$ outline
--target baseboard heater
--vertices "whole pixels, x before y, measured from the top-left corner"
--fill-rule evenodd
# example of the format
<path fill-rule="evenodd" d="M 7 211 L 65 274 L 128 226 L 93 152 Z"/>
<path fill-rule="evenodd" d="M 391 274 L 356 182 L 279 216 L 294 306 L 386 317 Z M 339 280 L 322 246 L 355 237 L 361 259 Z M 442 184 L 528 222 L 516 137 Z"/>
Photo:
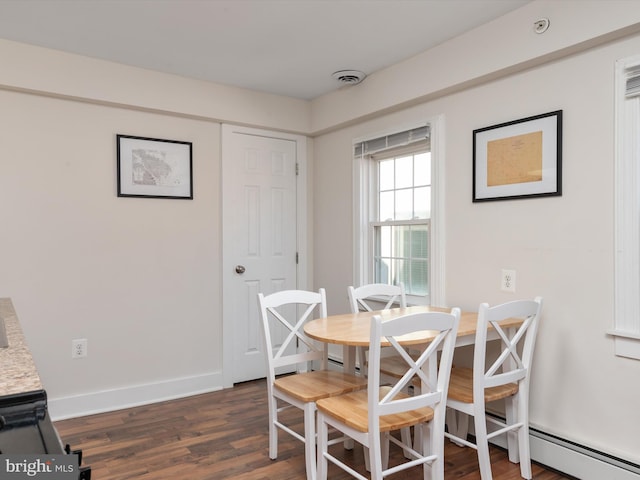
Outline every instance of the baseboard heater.
<path fill-rule="evenodd" d="M 583 480 L 601 480 L 605 478 L 611 480 L 640 480 L 640 465 L 631 462 L 561 438 L 536 429 L 530 428 L 530 437 L 532 458 L 536 461 Z"/>
<path fill-rule="evenodd" d="M 530 444 L 532 460 L 543 465 L 581 480 L 640 480 L 640 465 L 556 436 L 535 428 L 530 427 Z M 507 448 L 506 441 L 504 434 L 493 438 L 491 442 L 502 448 Z M 329 369 L 342 370 L 343 365 L 340 360 L 329 358 Z M 504 417 L 492 415 L 504 422 Z M 473 434 L 473 426 L 471 422 L 469 431 Z"/>
<path fill-rule="evenodd" d="M 543 465 L 581 480 L 640 480 L 640 465 L 585 446 L 535 428 L 530 427 L 530 446 L 532 460 Z M 494 444 L 506 449 L 506 442 L 505 435 L 500 435 L 490 440 Z M 493 415 L 497 419 L 504 421 L 504 417 Z M 469 432 L 473 432 L 473 424 L 471 423 Z"/>

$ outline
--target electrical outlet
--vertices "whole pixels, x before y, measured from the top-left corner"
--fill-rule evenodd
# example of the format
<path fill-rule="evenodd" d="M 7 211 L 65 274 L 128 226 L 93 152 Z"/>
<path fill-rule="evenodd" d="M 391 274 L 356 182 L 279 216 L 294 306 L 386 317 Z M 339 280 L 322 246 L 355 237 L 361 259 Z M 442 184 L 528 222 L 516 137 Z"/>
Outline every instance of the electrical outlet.
<path fill-rule="evenodd" d="M 73 339 L 72 342 L 72 350 L 71 355 L 73 359 L 83 358 L 87 357 L 87 339 Z"/>
<path fill-rule="evenodd" d="M 509 269 L 502 269 L 501 282 L 501 290 L 505 292 L 515 293 L 516 285 L 516 271 Z"/>

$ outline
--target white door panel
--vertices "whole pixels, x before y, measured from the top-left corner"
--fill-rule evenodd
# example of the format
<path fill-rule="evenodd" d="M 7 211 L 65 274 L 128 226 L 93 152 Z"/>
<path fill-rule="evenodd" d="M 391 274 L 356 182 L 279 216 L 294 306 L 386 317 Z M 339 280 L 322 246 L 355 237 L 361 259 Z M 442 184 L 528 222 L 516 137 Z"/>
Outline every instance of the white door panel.
<path fill-rule="evenodd" d="M 225 348 L 231 348 L 232 352 L 225 354 L 225 363 L 230 362 L 232 383 L 265 377 L 266 365 L 257 300 L 258 292 L 268 294 L 280 290 L 297 288 L 297 182 L 296 169 L 298 146 L 296 140 L 278 137 L 277 132 L 270 136 L 228 126 L 223 126 L 223 290 L 224 338 Z M 279 334 L 277 329 L 273 334 L 277 341 Z"/>

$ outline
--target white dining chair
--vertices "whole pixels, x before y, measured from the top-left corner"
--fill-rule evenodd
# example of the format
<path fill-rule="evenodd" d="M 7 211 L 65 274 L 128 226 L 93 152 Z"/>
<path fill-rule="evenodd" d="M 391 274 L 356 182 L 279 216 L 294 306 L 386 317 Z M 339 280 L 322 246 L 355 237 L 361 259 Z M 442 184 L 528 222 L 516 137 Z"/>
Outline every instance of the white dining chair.
<path fill-rule="evenodd" d="M 299 290 L 286 290 L 269 295 L 257 294 L 263 329 L 267 366 L 267 384 L 269 419 L 269 458 L 276 460 L 278 453 L 278 429 L 282 429 L 305 444 L 305 461 L 308 480 L 316 480 L 316 401 L 322 398 L 338 395 L 366 388 L 366 381 L 361 377 L 340 372 L 327 370 L 327 349 L 322 345 L 318 345 L 304 334 L 303 326 L 313 315 L 315 310 L 320 317 L 327 317 L 326 294 L 324 288 L 317 292 Z M 304 431 L 302 435 L 279 419 L 280 412 L 291 407 L 300 408 L 304 413 Z M 273 345 L 272 329 L 285 329 L 286 336 L 280 345 Z M 299 373 L 276 376 L 283 369 L 294 370 Z M 308 367 L 314 361 L 322 367 L 318 370 L 312 370 Z"/>
<path fill-rule="evenodd" d="M 385 310 L 396 307 L 405 308 L 407 305 L 404 285 L 402 282 L 397 285 L 375 283 L 363 285 L 359 287 L 348 286 L 348 295 L 351 312 L 356 313 L 360 311 L 371 311 Z M 383 373 L 386 366 L 387 374 L 396 375 L 402 369 L 403 365 L 397 362 L 393 355 L 389 355 L 389 358 L 383 359 Z M 361 373 L 366 376 L 367 349 L 363 347 L 358 347 L 356 353 Z"/>
<path fill-rule="evenodd" d="M 445 435 L 457 444 L 471 447 L 477 450 L 479 466 L 482 480 L 492 480 L 488 440 L 506 432 L 509 450 L 509 459 L 514 463 L 520 463 L 521 477 L 528 479 L 532 477 L 529 442 L 529 425 L 528 406 L 530 373 L 543 299 L 539 296 L 533 300 L 518 300 L 491 307 L 487 303 L 480 304 L 474 350 L 473 369 L 455 366 L 452 370 L 447 405 L 451 409 L 447 417 L 448 431 Z M 506 420 L 502 421 L 486 414 L 486 404 L 505 399 Z M 487 333 L 490 328 L 497 332 L 501 346 L 494 355 L 487 355 Z M 500 326 L 500 321 L 511 318 L 522 318 L 523 322 L 512 335 Z M 469 415 L 474 416 L 475 444 L 467 439 Z M 488 434 L 487 422 L 497 425 L 497 429 Z"/>
<path fill-rule="evenodd" d="M 406 296 L 403 282 L 396 285 L 377 283 L 363 285 L 359 287 L 348 286 L 348 290 L 349 300 L 352 313 L 362 310 L 368 311 L 383 310 L 391 308 L 395 306 L 402 307 L 406 307 Z"/>
<path fill-rule="evenodd" d="M 366 391 L 358 391 L 317 401 L 318 417 L 318 480 L 328 479 L 328 462 L 335 464 L 353 476 L 362 480 L 367 478 L 329 451 L 328 432 L 331 427 L 343 432 L 349 437 L 360 443 L 369 451 L 371 478 L 377 480 L 411 467 L 422 465 L 425 479 L 444 480 L 444 432 L 446 399 L 453 354 L 461 311 L 456 308 L 449 313 L 431 312 L 409 314 L 382 322 L 380 315 L 374 315 L 371 322 L 368 387 Z M 380 385 L 381 341 L 388 341 L 391 346 L 406 363 L 405 374 L 392 385 Z M 403 346 L 398 343 L 397 337 L 424 330 L 435 331 L 439 333 L 415 361 Z M 404 443 L 390 432 L 411 427 L 429 429 L 421 436 L 421 444 L 415 449 Z M 390 467 L 388 463 L 390 442 L 411 452 L 412 459 Z M 404 390 L 416 377 L 420 379 L 420 387 L 411 397 Z M 439 367 L 437 365 L 439 349 L 441 350 Z"/>

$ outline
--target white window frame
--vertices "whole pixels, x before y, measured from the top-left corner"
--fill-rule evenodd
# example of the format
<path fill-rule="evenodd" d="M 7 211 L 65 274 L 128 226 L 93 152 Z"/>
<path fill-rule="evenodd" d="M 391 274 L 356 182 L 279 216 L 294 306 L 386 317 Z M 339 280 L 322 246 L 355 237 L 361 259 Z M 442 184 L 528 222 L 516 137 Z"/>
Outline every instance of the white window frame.
<path fill-rule="evenodd" d="M 640 55 L 617 61 L 615 75 L 615 239 L 614 328 L 608 332 L 614 339 L 616 355 L 640 360 L 640 164 L 640 140 L 637 133 L 640 128 L 640 83 L 636 96 L 627 97 L 627 80 L 633 77 L 640 81 Z"/>
<path fill-rule="evenodd" d="M 438 116 L 426 122 L 419 123 L 379 135 L 374 135 L 353 140 L 354 145 L 369 139 L 404 131 L 426 125 L 430 125 L 431 147 L 431 216 L 429 223 L 430 246 L 428 259 L 429 265 L 429 295 L 425 297 L 408 295 L 406 300 L 410 304 L 429 304 L 439 306 L 446 306 L 444 274 L 445 256 L 444 243 L 444 116 Z M 376 189 L 373 162 L 365 156 L 354 157 L 353 174 L 354 209 L 353 214 L 354 262 L 353 271 L 354 285 L 361 285 L 372 282 L 373 276 L 372 268 L 373 246 L 370 223 L 374 215 Z"/>

